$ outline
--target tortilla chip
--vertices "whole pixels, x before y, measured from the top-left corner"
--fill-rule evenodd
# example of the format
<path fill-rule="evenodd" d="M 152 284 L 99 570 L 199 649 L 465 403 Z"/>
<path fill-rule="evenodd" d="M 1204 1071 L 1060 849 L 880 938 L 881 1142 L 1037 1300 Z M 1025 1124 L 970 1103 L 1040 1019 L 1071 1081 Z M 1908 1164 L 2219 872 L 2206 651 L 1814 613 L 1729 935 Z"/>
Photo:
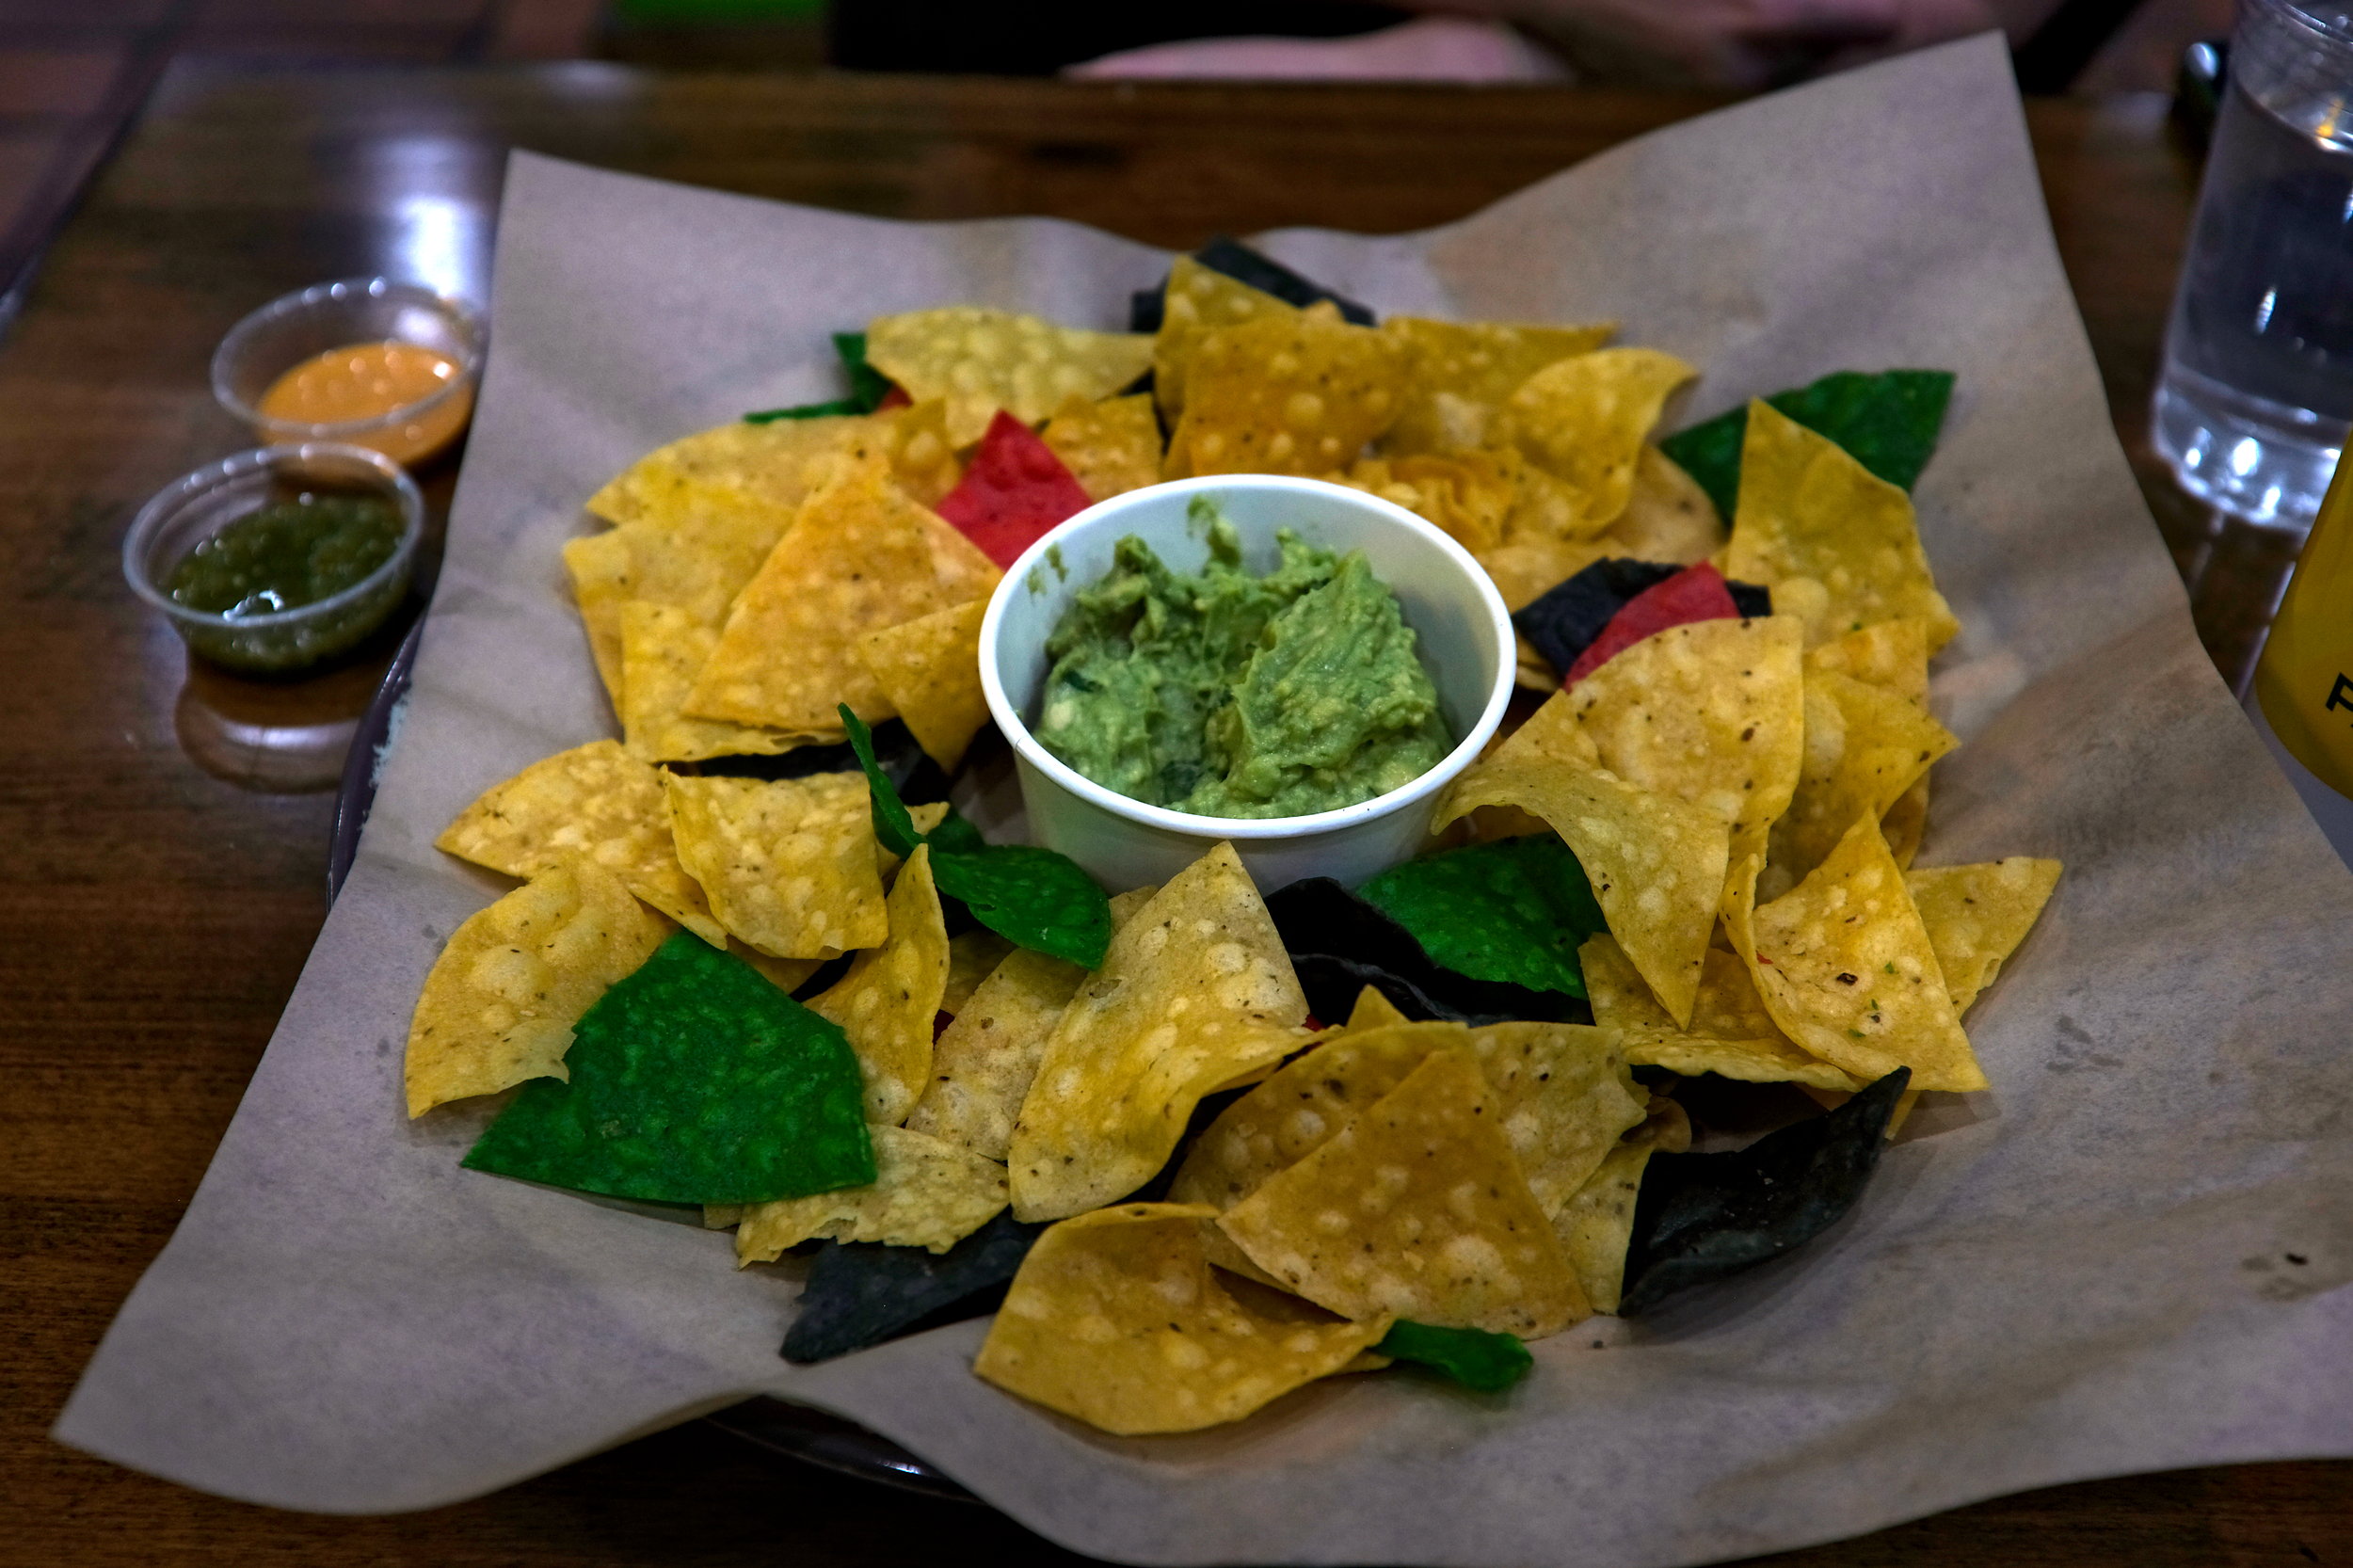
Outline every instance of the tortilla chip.
<path fill-rule="evenodd" d="M 1268 316 L 1292 318 L 1301 312 L 1296 306 L 1209 267 L 1188 255 L 1179 255 L 1173 263 L 1164 291 L 1161 324 L 1153 345 L 1154 395 L 1172 428 L 1184 408 L 1188 374 L 1200 341 L 1208 333 Z"/>
<path fill-rule="evenodd" d="M 1016 1214 L 1025 1220 L 1057 1219 L 1119 1199 L 1165 1165 L 1199 1098 L 1213 1088 L 1298 1049 L 1307 1008 L 1281 938 L 1231 844 L 1221 843 L 1166 885 L 1114 935 L 1103 964 L 1073 998 L 1054 1030 L 1021 1110 L 1009 1152 Z"/>
<path fill-rule="evenodd" d="M 617 529 L 568 540 L 562 551 L 594 662 L 616 715 L 622 712 L 624 700 L 621 614 L 631 591 L 630 583 L 633 568 L 630 541 Z"/>
<path fill-rule="evenodd" d="M 950 1008 L 955 1017 L 934 1044 L 931 1080 L 905 1123 L 908 1128 L 940 1138 L 998 1161 L 1006 1160 L 1016 1123 L 1048 1041 L 1086 972 L 1074 964 L 1027 948 L 1009 952 L 961 1007 Z M 1125 923 L 1158 889 L 1146 888 L 1110 900 L 1114 928 Z"/>
<path fill-rule="evenodd" d="M 679 859 L 698 884 L 726 929 L 753 948 L 781 958 L 824 958 L 883 942 L 888 934 L 864 777 L 858 774 L 824 774 L 773 781 L 724 776 L 667 776 L 667 807 Z"/>
<path fill-rule="evenodd" d="M 1928 697 L 1929 624 L 1913 617 L 1877 622 L 1810 648 L 1805 657 L 1807 671 L 1835 673 L 1889 690 L 1926 710 Z"/>
<path fill-rule="evenodd" d="M 1367 984 L 1361 990 L 1342 1029 L 1341 1033 L 1353 1034 L 1403 1024 L 1411 1021 L 1376 985 Z"/>
<path fill-rule="evenodd" d="M 1924 837 L 1929 801 L 1931 775 L 1924 772 L 1883 815 L 1881 825 L 1892 854 L 1899 868 L 1910 871 Z"/>
<path fill-rule="evenodd" d="M 1785 812 L 1772 824 L 1768 874 L 1761 896 L 1774 897 L 1810 873 L 1859 817 L 1881 818 L 1937 760 L 1956 747 L 1958 740 L 1916 704 L 1892 690 L 1831 671 L 1809 671 L 1804 681 L 1804 749 L 1801 777 Z"/>
<path fill-rule="evenodd" d="M 1751 973 L 1770 1014 L 1789 1039 L 1863 1081 L 1876 1081 L 1900 1064 L 1913 1068 L 1913 1087 L 1964 1092 L 1989 1087 L 1957 1017 L 1931 942 L 1872 815 L 1858 820 L 1821 864 L 1789 893 L 1754 910 L 1752 933 L 1733 932 L 1734 941 L 1753 954 Z"/>
<path fill-rule="evenodd" d="M 1905 490 L 1873 475 L 1842 448 L 1758 400 L 1751 402 L 1743 444 L 1738 504 L 1722 569 L 1727 577 L 1769 586 L 1777 610 L 1805 618 L 1810 647 L 1884 620 L 1916 617 L 1924 622 L 1931 653 L 1957 633 L 1960 625 L 1935 585 L 1917 533 L 1913 504 Z"/>
<path fill-rule="evenodd" d="M 1566 692 L 1552 697 L 1512 741 L 1462 775 L 1442 799 L 1433 824 L 1439 828 L 1482 806 L 1518 807 L 1543 819 L 1567 844 L 1585 872 L 1609 927 L 1659 999 L 1678 1020 L 1689 1019 L 1725 880 L 1731 844 L 1729 825 L 1709 810 L 1627 783 L 1606 771 L 1562 759 L 1561 750 L 1575 751 L 1559 732 L 1571 726 Z"/>
<path fill-rule="evenodd" d="M 957 488 L 963 474 L 956 450 L 967 443 L 956 440 L 950 424 L 950 404 L 933 397 L 883 416 L 888 422 L 879 430 L 878 449 L 887 458 L 893 479 L 911 499 L 928 508 Z M 849 462 L 864 460 L 868 448 L 853 448 Z"/>
<path fill-rule="evenodd" d="M 1385 450 L 1399 456 L 1485 445 L 1489 424 L 1503 403 L 1533 375 L 1557 361 L 1601 348 L 1617 330 L 1614 322 L 1567 328 L 1488 322 L 1450 322 L 1411 317 L 1389 317 L 1380 329 L 1405 344 L 1411 356 L 1412 379 L 1400 417 L 1383 442 Z"/>
<path fill-rule="evenodd" d="M 864 634 L 857 643 L 859 657 L 887 701 L 895 708 L 925 752 L 946 771 L 953 773 L 974 735 L 990 721 L 979 670 L 979 632 L 989 600 L 984 598 Z"/>
<path fill-rule="evenodd" d="M 1105 399 L 1135 381 L 1151 363 L 1153 338 L 1065 328 L 1036 317 L 975 306 L 954 306 L 877 318 L 867 328 L 867 360 L 919 401 L 945 399 L 947 438 L 958 449 L 979 440 L 995 410 L 1001 407 L 1033 426 L 1073 397 Z"/>
<path fill-rule="evenodd" d="M 933 1057 L 934 1027 L 945 988 L 949 968 L 949 941 L 931 870 L 929 845 L 918 845 L 897 876 L 888 900 L 888 936 L 883 945 L 859 953 L 842 980 L 807 1003 L 811 1010 L 841 1026 L 857 1055 L 866 1088 L 866 1113 L 871 1124 L 893 1126 L 903 1122 L 927 1086 Z"/>
<path fill-rule="evenodd" d="M 1075 398 L 1065 402 L 1040 432 L 1041 438 L 1070 472 L 1091 501 L 1096 502 L 1159 482 L 1162 456 L 1162 440 L 1151 394 L 1142 393 L 1093 402 Z"/>
<path fill-rule="evenodd" d="M 1465 1050 L 1434 1050 L 1395 1088 L 1306 1157 L 1265 1180 L 1254 1192 L 1216 1218 L 1219 1227 L 1259 1268 L 1315 1304 L 1359 1321 L 1400 1317 L 1441 1327 L 1467 1327 L 1536 1339 L 1589 1314 L 1584 1295 L 1511 1148 L 1481 1072 Z"/>
<path fill-rule="evenodd" d="M 963 1011 L 981 984 L 1017 949 L 1016 945 L 992 931 L 977 927 L 952 937 L 950 943 L 950 969 L 941 1003 L 941 1012 L 952 1016 Z"/>
<path fill-rule="evenodd" d="M 1634 1081 L 1619 1042 L 1609 1031 L 1593 1026 L 1549 1022 L 1504 1022 L 1472 1030 L 1468 1046 L 1485 1079 L 1508 1141 L 1541 1210 L 1550 1217 L 1587 1178 L 1624 1132 L 1643 1121 L 1648 1096 Z"/>
<path fill-rule="evenodd" d="M 752 579 L 793 520 L 795 513 L 774 504 L 692 490 L 613 531 L 628 549 L 628 599 L 677 606 L 689 612 L 697 623 L 715 628 L 723 622 L 734 599 Z"/>
<path fill-rule="evenodd" d="M 845 702 L 871 723 L 894 712 L 858 653 L 860 635 L 987 597 L 1001 574 L 959 532 L 910 500 L 873 461 L 848 472 L 812 498 L 728 612 L 722 635 L 686 703 L 690 715 L 829 736 L 841 734 L 836 704 Z"/>
<path fill-rule="evenodd" d="M 620 607 L 624 677 L 617 700 L 629 752 L 648 762 L 692 761 L 725 756 L 780 754 L 813 738 L 774 729 L 685 717 L 680 709 L 698 673 L 719 638 L 715 630 L 697 622 L 690 612 L 675 606 L 632 600 Z"/>
<path fill-rule="evenodd" d="M 1209 333 L 1198 343 L 1187 376 L 1184 410 L 1170 441 L 1167 476 L 1249 472 L 1321 475 L 1350 467 L 1397 416 L 1404 384 L 1406 357 L 1396 343 L 1374 329 L 1346 324 L 1327 301 L 1292 315 L 1270 316 Z"/>
<path fill-rule="evenodd" d="M 1516 638 L 1515 686 L 1545 696 L 1558 691 L 1561 682 L 1551 665 L 1525 636 Z"/>
<path fill-rule="evenodd" d="M 472 916 L 453 932 L 424 984 L 408 1033 L 404 1069 L 408 1109 L 411 1118 L 449 1100 L 496 1093 L 534 1077 L 568 1078 L 563 1059 L 572 1041 L 574 1023 L 605 990 L 643 964 L 674 928 L 647 909 L 616 877 L 584 858 L 559 863 Z"/>
<path fill-rule="evenodd" d="M 1570 540 L 1540 537 L 1523 538 L 1475 553 L 1511 611 L 1517 612 L 1552 588 L 1614 551 L 1601 540 Z"/>
<path fill-rule="evenodd" d="M 1956 1016 L 1965 1011 L 1987 985 L 1992 984 L 2002 964 L 2032 930 L 2059 876 L 2062 865 L 2057 860 L 2015 856 L 1994 862 L 1909 871 L 1903 880 L 1931 943 Z"/>
<path fill-rule="evenodd" d="M 1474 553 L 1497 550 L 1504 543 L 1506 523 L 1520 494 L 1515 467 L 1500 454 L 1465 450 L 1442 454 L 1364 459 L 1356 463 L 1340 481 L 1402 506 L 1440 527 Z"/>
<path fill-rule="evenodd" d="M 1579 952 L 1596 1025 L 1618 1033 L 1624 1057 L 1631 1064 L 1658 1066 L 1689 1078 L 1710 1073 L 1746 1082 L 1790 1082 L 1849 1092 L 1862 1086 L 1850 1075 L 1800 1048 L 1785 1036 L 1767 1010 L 1744 962 L 1735 954 L 1712 947 L 1705 955 L 1701 983 L 1688 1028 L 1679 1028 L 1654 998 L 1612 937 L 1601 936 L 1591 938 Z"/>
<path fill-rule="evenodd" d="M 780 958 L 761 952 L 730 936 L 726 948 L 730 955 L 743 961 L 789 996 L 797 991 L 826 961 L 819 959 Z"/>
<path fill-rule="evenodd" d="M 1506 402 L 1495 420 L 1489 444 L 1518 449 L 1529 461 L 1560 481 L 1569 511 L 1550 531 L 1562 536 L 1590 537 L 1619 518 L 1629 504 L 1639 460 L 1669 396 L 1697 372 L 1675 357 L 1647 348 L 1603 349 L 1559 361 L 1532 375 Z"/>
<path fill-rule="evenodd" d="M 1736 833 L 1761 832 L 1787 808 L 1798 783 L 1805 739 L 1801 656 L 1803 628 L 1795 618 L 1777 616 L 1756 619 L 1715 619 L 1673 626 L 1626 648 L 1586 675 L 1564 698 L 1595 744 L 1601 765 L 1626 782 L 1699 806 L 1730 823 Z"/>
<path fill-rule="evenodd" d="M 1725 525 L 1705 488 L 1655 445 L 1645 444 L 1638 456 L 1633 486 L 1626 507 L 1601 536 L 1609 553 L 1648 561 L 1688 566 L 1707 558 L 1724 544 Z"/>
<path fill-rule="evenodd" d="M 1136 1204 L 1089 1213 L 1053 1226 L 1029 1250 L 974 1364 L 975 1373 L 1012 1393 L 1111 1432 L 1131 1434 L 1189 1431 L 1241 1418 L 1290 1389 L 1343 1369 L 1387 1331 L 1385 1317 L 1363 1323 L 1316 1320 L 1293 1304 L 1255 1294 L 1247 1304 L 1220 1282 L 1201 1252 L 1199 1223 L 1208 1211 L 1180 1204 Z"/>
<path fill-rule="evenodd" d="M 1615 1313 L 1621 1301 L 1624 1271 L 1632 1236 L 1641 1177 L 1654 1152 L 1679 1152 L 1689 1145 L 1689 1120 L 1672 1099 L 1654 1100 L 1652 1116 L 1616 1146 L 1555 1217 L 1555 1230 L 1595 1313 Z"/>
<path fill-rule="evenodd" d="M 438 849 L 517 878 L 535 876 L 569 857 L 584 856 L 619 876 L 634 894 L 714 946 L 724 945 L 727 934 L 697 884 L 684 870 L 673 846 L 661 773 L 605 739 L 543 760 L 478 796 L 436 840 Z"/>
<path fill-rule="evenodd" d="M 869 1185 L 751 1206 L 743 1210 L 735 1242 L 738 1266 L 775 1260 L 791 1249 L 811 1240 L 915 1247 L 940 1254 L 993 1219 L 1007 1204 L 1004 1172 L 994 1162 L 938 1140 L 894 1127 L 870 1128 L 877 1177 Z"/>
<path fill-rule="evenodd" d="M 867 435 L 880 421 L 871 416 L 844 416 L 755 424 L 738 421 L 675 440 L 638 460 L 598 491 L 586 504 L 588 511 L 617 525 L 671 516 L 687 496 L 690 504 L 732 500 L 777 510 L 789 517 L 825 474 L 825 461 Z"/>

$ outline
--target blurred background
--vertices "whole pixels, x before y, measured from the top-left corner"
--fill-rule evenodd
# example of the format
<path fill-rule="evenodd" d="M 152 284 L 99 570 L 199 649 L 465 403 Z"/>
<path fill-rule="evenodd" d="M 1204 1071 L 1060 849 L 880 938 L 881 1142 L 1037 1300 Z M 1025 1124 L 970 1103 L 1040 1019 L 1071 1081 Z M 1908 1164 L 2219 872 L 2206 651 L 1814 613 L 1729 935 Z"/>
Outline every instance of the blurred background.
<path fill-rule="evenodd" d="M 2103 94 L 2171 89 L 2185 46 L 2228 32 L 2231 0 L 1452 0 L 1445 14 L 1345 0 L 1193 0 L 1181 7 L 1048 0 L 0 0 L 0 296 L 10 293 L 168 65 L 176 59 L 260 68 L 327 64 L 424 65 L 591 59 L 681 70 L 923 72 L 958 73 L 1534 80 L 1750 91 L 1996 24 L 2009 33 L 2027 91 Z"/>

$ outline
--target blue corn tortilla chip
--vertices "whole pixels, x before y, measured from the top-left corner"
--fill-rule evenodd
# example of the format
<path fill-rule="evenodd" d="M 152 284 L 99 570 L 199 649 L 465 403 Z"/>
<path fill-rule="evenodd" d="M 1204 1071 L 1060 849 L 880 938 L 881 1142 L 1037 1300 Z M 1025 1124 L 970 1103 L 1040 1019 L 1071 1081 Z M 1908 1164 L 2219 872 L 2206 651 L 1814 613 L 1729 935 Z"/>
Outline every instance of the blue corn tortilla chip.
<path fill-rule="evenodd" d="M 1608 930 L 1599 906 L 1576 855 L 1556 836 L 1546 832 L 1445 852 L 1393 866 L 1362 885 L 1358 894 L 1401 924 L 1438 966 L 1471 978 L 1580 997 L 1586 995 L 1577 951 L 1585 940 Z"/>
<path fill-rule="evenodd" d="M 1517 1383 L 1532 1368 L 1533 1359 L 1524 1343 L 1514 1336 L 1474 1329 L 1437 1327 L 1401 1319 L 1372 1349 L 1375 1353 L 1424 1366 L 1477 1392 L 1498 1393 Z"/>
<path fill-rule="evenodd" d="M 1048 1227 L 1046 1224 L 1023 1224 L 1005 1211 L 941 1255 L 917 1248 L 829 1242 L 814 1257 L 780 1354 L 799 1365 L 820 1362 L 903 1336 L 994 1311 L 1034 1240 Z"/>
<path fill-rule="evenodd" d="M 952 809 L 930 834 L 918 833 L 901 796 L 875 759 L 871 731 L 845 704 L 839 707 L 853 748 L 869 781 L 874 831 L 882 846 L 904 857 L 920 842 L 932 846 L 931 870 L 939 893 L 957 900 L 976 921 L 1018 945 L 1094 969 L 1101 966 L 1112 932 L 1108 896 L 1075 862 L 1056 852 L 1032 846 L 987 846 L 972 824 Z"/>
<path fill-rule="evenodd" d="M 1627 1256 L 1620 1316 L 1632 1317 L 1652 1309 L 1673 1291 L 1745 1270 L 1800 1246 L 1834 1224 L 1858 1199 L 1880 1160 L 1886 1125 L 1912 1074 L 1900 1067 L 1861 1091 L 1834 1110 L 1771 1132 L 1737 1153 L 1655 1155 L 1644 1169 Z"/>
<path fill-rule="evenodd" d="M 1203 265 L 1302 309 L 1326 299 L 1337 307 L 1345 320 L 1359 326 L 1372 327 L 1377 319 L 1370 308 L 1325 288 L 1283 264 L 1223 234 L 1193 252 L 1193 259 Z M 1160 285 L 1131 294 L 1128 330 L 1138 333 L 1157 333 L 1161 326 L 1166 280 Z"/>
<path fill-rule="evenodd" d="M 1592 1022 L 1591 1011 L 1582 1000 L 1561 993 L 1470 978 L 1439 966 L 1407 929 L 1379 908 L 1328 877 L 1289 884 L 1265 900 L 1314 1015 L 1324 1019 L 1345 1019 L 1364 985 L 1372 984 L 1411 1019 L 1460 1021 L 1475 1025 L 1513 1020 Z"/>
<path fill-rule="evenodd" d="M 1529 602 L 1512 616 L 1515 629 L 1560 672 L 1567 672 L 1630 600 L 1684 570 L 1680 566 L 1611 556 L 1594 562 Z M 1772 614 L 1769 588 L 1730 580 L 1725 584 L 1740 616 L 1751 617 Z"/>
<path fill-rule="evenodd" d="M 794 407 L 749 412 L 744 416 L 744 423 L 764 424 L 783 420 L 802 420 L 842 415 L 858 415 L 873 412 L 892 389 L 894 384 L 868 362 L 866 356 L 866 333 L 845 332 L 831 335 L 835 349 L 841 361 L 851 389 L 847 397 Z"/>
<path fill-rule="evenodd" d="M 1838 443 L 1876 476 L 1910 490 L 1932 455 L 1957 377 L 1950 371 L 1892 370 L 1875 375 L 1849 371 L 1832 374 L 1803 387 L 1770 394 L 1766 401 L 1787 417 Z M 1728 520 L 1735 514 L 1747 411 L 1745 404 L 1659 441 L 1661 450 L 1692 475 Z"/>
<path fill-rule="evenodd" d="M 871 1184 L 876 1169 L 863 1116 L 863 1089 L 857 1061 L 841 1029 L 789 998 L 746 963 L 682 930 L 670 937 L 641 968 L 608 990 L 580 1019 L 566 1062 L 570 1080 L 534 1080 L 501 1113 L 463 1159 L 466 1168 L 612 1196 L 671 1204 L 745 1204 Z"/>

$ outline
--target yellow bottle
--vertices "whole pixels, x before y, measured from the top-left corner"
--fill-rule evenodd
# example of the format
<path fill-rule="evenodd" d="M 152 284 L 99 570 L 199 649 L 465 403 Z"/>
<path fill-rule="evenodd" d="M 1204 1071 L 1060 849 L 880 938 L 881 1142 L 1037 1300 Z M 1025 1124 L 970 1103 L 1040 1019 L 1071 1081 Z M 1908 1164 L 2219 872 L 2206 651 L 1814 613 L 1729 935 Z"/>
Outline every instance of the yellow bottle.
<path fill-rule="evenodd" d="M 2256 669 L 2249 710 L 2306 806 L 2348 864 L 2353 864 L 2353 461 L 2341 460 L 2298 560 Z"/>

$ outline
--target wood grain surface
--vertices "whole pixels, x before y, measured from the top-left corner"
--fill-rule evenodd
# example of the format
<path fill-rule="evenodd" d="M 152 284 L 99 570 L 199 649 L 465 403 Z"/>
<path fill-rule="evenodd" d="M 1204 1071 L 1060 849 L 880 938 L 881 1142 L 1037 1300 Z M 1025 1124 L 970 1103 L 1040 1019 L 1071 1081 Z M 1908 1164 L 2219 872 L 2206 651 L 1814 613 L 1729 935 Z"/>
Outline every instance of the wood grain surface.
<path fill-rule="evenodd" d="M 330 777 L 382 648 L 329 678 L 275 688 L 190 670 L 177 642 L 120 585 L 120 536 L 140 501 L 177 473 L 246 444 L 205 390 L 208 353 L 236 317 L 282 289 L 378 269 L 481 293 L 502 160 L 510 146 L 756 194 L 912 218 L 1053 213 L 1170 246 L 1292 222 L 1391 232 L 1446 220 L 1705 103 L 1545 89 L 1073 86 L 1048 83 L 754 76 L 668 78 L 584 65 L 453 72 L 178 75 L 58 243 L 0 356 L 0 1563 L 483 1565 L 1076 1560 L 976 1506 L 912 1498 L 772 1459 L 698 1422 L 466 1505 L 393 1519 L 323 1519 L 266 1512 L 186 1492 L 50 1445 L 44 1432 L 120 1299 L 167 1238 L 229 1119 L 322 920 Z M 1984 1504 L 1850 1542 L 1773 1559 L 1786 1568 L 1967 1563 L 2148 1568 L 2353 1563 L 2353 1464 L 2303 1462 L 2091 1482 Z M 2136 440 L 2195 178 L 2153 100 L 2038 105 L 2032 120 L 2063 248 L 2121 423 Z M 2153 477 L 2162 524 L 2226 671 L 2265 616 L 2287 552 L 2185 507 Z"/>

